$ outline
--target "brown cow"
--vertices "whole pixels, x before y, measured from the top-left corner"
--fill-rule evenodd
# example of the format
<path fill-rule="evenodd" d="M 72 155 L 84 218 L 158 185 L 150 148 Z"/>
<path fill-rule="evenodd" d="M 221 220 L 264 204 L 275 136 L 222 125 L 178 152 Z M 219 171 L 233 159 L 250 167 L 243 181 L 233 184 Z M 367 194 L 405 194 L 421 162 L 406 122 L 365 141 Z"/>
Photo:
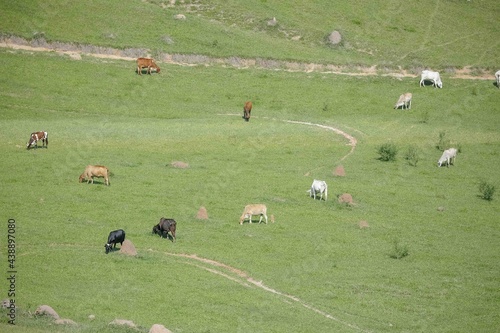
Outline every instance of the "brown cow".
<path fill-rule="evenodd" d="M 160 66 L 159 68 L 152 58 L 138 58 L 137 61 L 137 73 L 140 75 L 142 75 L 142 68 L 147 68 L 147 74 L 151 74 L 151 69 L 155 69 L 157 74 L 158 73 L 160 72 Z"/>
<path fill-rule="evenodd" d="M 36 148 L 38 148 L 37 143 L 40 140 L 42 140 L 43 147 L 49 148 L 48 147 L 48 133 L 43 131 L 38 131 L 40 132 L 35 132 L 31 133 L 30 138 L 27 144 L 27 149 L 28 149 L 34 145 L 35 145 Z"/>
<path fill-rule="evenodd" d="M 80 184 L 85 178 L 87 181 L 87 183 L 92 183 L 92 185 L 94 181 L 93 177 L 104 177 L 105 183 L 105 184 L 109 186 L 110 185 L 109 180 L 109 170 L 107 167 L 100 165 L 88 165 L 85 169 L 85 171 L 80 175 L 79 180 Z"/>
<path fill-rule="evenodd" d="M 172 242 L 176 241 L 176 222 L 174 219 L 162 217 L 159 223 L 153 227 L 152 232 L 153 234 L 157 234 L 164 238 L 168 238 L 168 233 L 170 232 L 172 236 Z"/>
<path fill-rule="evenodd" d="M 244 106 L 243 112 L 244 110 L 243 118 L 248 122 L 250 118 L 252 107 L 252 103 L 251 101 L 247 101 Z"/>

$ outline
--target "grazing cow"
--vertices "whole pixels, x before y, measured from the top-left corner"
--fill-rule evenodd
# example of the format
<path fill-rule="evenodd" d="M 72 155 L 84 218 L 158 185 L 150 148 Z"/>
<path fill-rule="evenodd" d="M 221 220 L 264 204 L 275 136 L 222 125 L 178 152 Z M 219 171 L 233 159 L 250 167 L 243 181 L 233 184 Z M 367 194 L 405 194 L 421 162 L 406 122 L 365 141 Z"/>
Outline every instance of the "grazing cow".
<path fill-rule="evenodd" d="M 495 73 L 496 83 L 497 88 L 500 88 L 500 70 Z"/>
<path fill-rule="evenodd" d="M 310 197 L 313 197 L 315 200 L 317 194 L 320 194 L 320 200 L 323 199 L 323 193 L 325 196 L 325 202 L 327 199 L 327 194 L 328 190 L 327 189 L 327 185 L 325 181 L 315 179 L 312 184 L 310 190 L 306 191 L 310 193 Z"/>
<path fill-rule="evenodd" d="M 244 106 L 243 113 L 243 119 L 248 122 L 250 119 L 251 112 L 252 108 L 252 103 L 251 101 L 247 101 Z"/>
<path fill-rule="evenodd" d="M 403 109 L 411 109 L 411 105 L 412 95 L 411 93 L 405 93 L 401 95 L 400 96 L 397 102 L 394 107 L 394 109 L 398 109 L 400 107 Z"/>
<path fill-rule="evenodd" d="M 261 223 L 264 216 L 266 225 L 268 220 L 267 215 L 267 209 L 266 205 L 262 204 L 249 204 L 251 205 L 246 205 L 242 214 L 240 218 L 240 225 L 242 225 L 244 220 L 247 219 L 249 220 L 249 223 L 252 223 L 252 216 L 254 215 L 258 215 L 260 216 L 259 223 Z"/>
<path fill-rule="evenodd" d="M 137 61 L 137 73 L 140 75 L 142 75 L 142 68 L 147 68 L 147 74 L 151 74 L 151 69 L 155 69 L 156 71 L 156 73 L 160 73 L 160 69 L 154 61 L 153 59 L 149 58 L 138 58 Z"/>
<path fill-rule="evenodd" d="M 110 185 L 109 180 L 109 170 L 107 167 L 100 165 L 88 165 L 85 169 L 83 173 L 80 175 L 79 180 L 80 184 L 85 178 L 87 181 L 87 183 L 92 183 L 92 185 L 94 181 L 93 177 L 104 177 L 105 183 L 105 184 L 109 186 Z"/>
<path fill-rule="evenodd" d="M 28 149 L 34 145 L 35 145 L 36 148 L 38 148 L 37 143 L 40 140 L 42 140 L 42 146 L 48 148 L 48 133 L 43 131 L 38 131 L 40 132 L 35 132 L 31 133 L 30 138 L 27 144 L 27 149 Z"/>
<path fill-rule="evenodd" d="M 121 246 L 125 239 L 125 231 L 121 229 L 120 229 L 112 231 L 109 235 L 107 243 L 105 245 L 105 250 L 106 254 L 112 250 L 112 248 L 116 248 L 116 243 L 120 243 Z"/>
<path fill-rule="evenodd" d="M 430 81 L 432 82 L 434 87 L 437 87 L 442 88 L 442 82 L 440 78 L 439 72 L 436 72 L 428 70 L 423 70 L 421 74 L 420 86 L 424 86 L 425 84 L 424 80 L 425 81 Z"/>
<path fill-rule="evenodd" d="M 445 162 L 448 168 L 450 164 L 454 164 L 455 159 L 458 151 L 456 148 L 450 148 L 446 150 L 445 150 L 442 155 L 438 161 L 438 167 L 440 167 L 444 164 Z"/>
<path fill-rule="evenodd" d="M 172 238 L 172 242 L 176 241 L 176 222 L 174 219 L 162 217 L 159 223 L 153 227 L 152 233 L 160 235 L 161 237 L 168 238 L 168 234 L 170 231 Z"/>

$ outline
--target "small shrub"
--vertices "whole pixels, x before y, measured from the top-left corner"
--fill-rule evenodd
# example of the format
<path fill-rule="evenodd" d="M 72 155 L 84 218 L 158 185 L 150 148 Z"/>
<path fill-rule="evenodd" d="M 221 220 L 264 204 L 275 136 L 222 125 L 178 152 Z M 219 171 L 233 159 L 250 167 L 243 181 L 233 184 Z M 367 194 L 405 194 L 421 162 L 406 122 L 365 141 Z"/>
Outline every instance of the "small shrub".
<path fill-rule="evenodd" d="M 493 199 L 493 195 L 495 191 L 495 186 L 485 181 L 481 181 L 479 185 L 480 197 L 483 199 L 490 201 Z"/>
<path fill-rule="evenodd" d="M 414 146 L 410 146 L 406 152 L 404 157 L 408 162 L 411 166 L 415 166 L 416 167 L 419 160 L 418 151 L 418 149 Z"/>
<path fill-rule="evenodd" d="M 386 161 L 394 161 L 396 160 L 396 156 L 398 151 L 396 146 L 392 143 L 386 143 L 378 147 L 378 152 L 380 156 L 379 160 Z"/>
<path fill-rule="evenodd" d="M 436 144 L 436 148 L 442 151 L 443 151 L 449 148 L 450 142 L 449 140 L 445 138 L 446 134 L 445 132 L 440 132 L 439 135 L 439 140 L 437 146 Z"/>
<path fill-rule="evenodd" d="M 395 240 L 393 244 L 393 247 L 391 252 L 389 255 L 391 258 L 396 259 L 401 259 L 409 255 L 409 252 L 408 247 L 406 244 L 402 244 L 398 241 L 400 240 Z"/>

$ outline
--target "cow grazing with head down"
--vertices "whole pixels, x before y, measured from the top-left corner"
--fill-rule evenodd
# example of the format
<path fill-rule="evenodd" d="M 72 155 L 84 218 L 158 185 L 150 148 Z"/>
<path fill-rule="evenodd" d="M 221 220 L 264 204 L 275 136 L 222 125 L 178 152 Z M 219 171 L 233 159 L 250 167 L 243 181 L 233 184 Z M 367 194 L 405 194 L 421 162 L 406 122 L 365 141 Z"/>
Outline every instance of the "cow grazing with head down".
<path fill-rule="evenodd" d="M 443 85 L 440 76 L 439 72 L 436 72 L 428 70 L 423 70 L 421 74 L 420 86 L 424 86 L 425 85 L 425 81 L 431 81 L 433 86 L 435 87 L 442 88 Z"/>
<path fill-rule="evenodd" d="M 170 233 L 172 237 L 172 242 L 176 241 L 176 222 L 174 219 L 162 217 L 159 223 L 153 227 L 152 232 L 153 234 L 157 234 L 161 236 L 161 237 L 168 238 Z"/>
<path fill-rule="evenodd" d="M 260 215 L 259 222 L 261 224 L 263 217 L 265 220 L 266 225 L 268 220 L 267 215 L 267 209 L 266 205 L 262 204 L 249 204 L 251 205 L 246 205 L 242 214 L 240 218 L 240 225 L 242 225 L 244 220 L 247 219 L 251 225 L 252 221 L 252 216 L 256 215 Z"/>
<path fill-rule="evenodd" d="M 92 178 L 97 177 L 103 177 L 106 185 L 110 186 L 109 177 L 109 170 L 107 167 L 100 165 L 88 165 L 85 169 L 83 173 L 79 176 L 79 183 L 83 182 L 83 180 L 87 179 L 87 183 L 92 183 L 93 185 L 94 179 Z"/>
<path fill-rule="evenodd" d="M 458 151 L 456 148 L 450 148 L 446 150 L 445 150 L 442 155 L 438 161 L 438 167 L 440 167 L 444 164 L 448 165 L 447 166 L 454 164 L 455 159 Z"/>
<path fill-rule="evenodd" d="M 30 138 L 27 144 L 27 149 L 30 149 L 33 145 L 37 148 L 38 148 L 37 143 L 40 139 L 42 142 L 43 147 L 49 148 L 48 147 L 48 133 L 44 131 L 38 131 L 40 132 L 35 132 L 31 133 Z"/>
<path fill-rule="evenodd" d="M 105 250 L 106 254 L 110 252 L 114 248 L 116 248 L 116 243 L 120 243 L 121 246 L 125 239 L 125 231 L 121 229 L 120 229 L 112 231 L 109 235 L 107 243 L 105 245 Z"/>
<path fill-rule="evenodd" d="M 306 191 L 310 193 L 310 197 L 313 197 L 315 200 L 318 193 L 320 196 L 320 200 L 323 199 L 323 193 L 325 196 L 325 201 L 327 200 L 327 196 L 328 188 L 326 182 L 321 180 L 317 180 L 315 179 L 312 184 L 310 190 Z"/>
<path fill-rule="evenodd" d="M 405 93 L 401 95 L 400 96 L 397 102 L 394 107 L 394 109 L 398 109 L 400 107 L 403 109 L 411 109 L 411 105 L 412 95 L 411 93 Z"/>
<path fill-rule="evenodd" d="M 252 108 L 252 103 L 251 101 L 247 101 L 244 106 L 243 113 L 243 119 L 248 122 L 250 119 L 251 112 Z"/>
<path fill-rule="evenodd" d="M 147 68 L 147 74 L 151 74 L 151 69 L 155 69 L 156 73 L 160 73 L 160 67 L 155 63 L 153 59 L 149 58 L 138 58 L 137 61 L 137 73 L 142 76 L 142 68 Z"/>

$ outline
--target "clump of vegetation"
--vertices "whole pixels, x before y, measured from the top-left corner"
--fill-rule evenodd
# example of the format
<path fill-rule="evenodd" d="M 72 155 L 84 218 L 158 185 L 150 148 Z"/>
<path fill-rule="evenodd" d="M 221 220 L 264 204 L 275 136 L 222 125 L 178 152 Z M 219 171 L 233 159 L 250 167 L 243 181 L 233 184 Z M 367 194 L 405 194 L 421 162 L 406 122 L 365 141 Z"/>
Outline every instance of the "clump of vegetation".
<path fill-rule="evenodd" d="M 479 185 L 480 197 L 485 200 L 489 201 L 493 200 L 493 195 L 495 191 L 495 186 L 485 181 L 481 181 Z"/>
<path fill-rule="evenodd" d="M 436 148 L 442 151 L 443 151 L 449 148 L 450 142 L 446 137 L 445 139 L 446 133 L 444 132 L 440 132 L 439 135 L 439 140 L 437 146 L 436 144 Z"/>
<path fill-rule="evenodd" d="M 386 143 L 380 146 L 379 146 L 377 150 L 380 156 L 379 160 L 386 161 L 395 161 L 398 150 L 394 143 Z"/>
<path fill-rule="evenodd" d="M 419 160 L 418 150 L 417 147 L 413 146 L 409 146 L 406 152 L 404 157 L 410 165 L 416 167 Z"/>
<path fill-rule="evenodd" d="M 398 239 L 394 240 L 394 241 L 392 250 L 389 256 L 394 259 L 401 259 L 409 255 L 409 250 L 407 245 L 405 244 L 401 244 Z"/>

